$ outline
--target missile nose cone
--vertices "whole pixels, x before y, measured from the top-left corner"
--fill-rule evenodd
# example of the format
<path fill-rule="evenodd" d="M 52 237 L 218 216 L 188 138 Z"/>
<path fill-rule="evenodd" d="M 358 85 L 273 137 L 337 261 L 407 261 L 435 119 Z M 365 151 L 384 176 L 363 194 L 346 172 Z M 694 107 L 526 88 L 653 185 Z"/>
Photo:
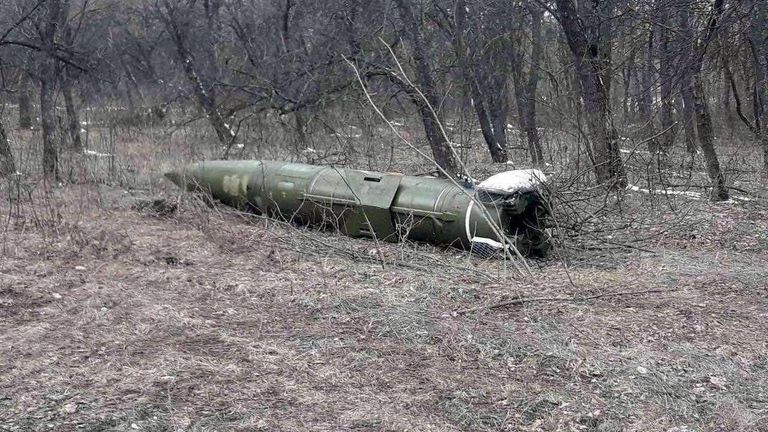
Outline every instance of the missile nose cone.
<path fill-rule="evenodd" d="M 183 182 L 183 177 L 179 172 L 175 171 L 169 171 L 164 174 L 165 177 L 172 182 L 182 189 L 186 186 L 184 180 Z"/>

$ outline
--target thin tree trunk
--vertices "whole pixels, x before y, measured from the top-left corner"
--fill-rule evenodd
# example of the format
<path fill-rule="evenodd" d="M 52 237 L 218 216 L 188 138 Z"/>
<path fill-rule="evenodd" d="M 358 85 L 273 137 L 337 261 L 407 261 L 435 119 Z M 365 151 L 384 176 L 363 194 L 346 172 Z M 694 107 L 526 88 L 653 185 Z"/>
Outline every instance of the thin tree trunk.
<path fill-rule="evenodd" d="M 524 122 L 530 155 L 535 166 L 542 166 L 544 162 L 543 152 L 539 137 L 536 116 L 536 99 L 538 84 L 540 78 L 538 70 L 543 51 L 542 35 L 541 26 L 543 14 L 543 10 L 532 5 L 528 7 L 531 14 L 531 36 L 532 40 L 530 68 L 527 81 L 525 84 L 525 106 L 523 114 L 525 118 Z"/>
<path fill-rule="evenodd" d="M 4 177 L 16 173 L 16 168 L 14 158 L 11 150 L 9 141 L 3 124 L 0 118 L 0 177 Z"/>
<path fill-rule="evenodd" d="M 683 124 L 685 136 L 686 151 L 693 156 L 697 151 L 696 139 L 697 140 L 695 125 L 695 115 L 694 100 L 693 81 L 692 77 L 687 74 L 681 78 L 681 92 L 683 103 Z"/>
<path fill-rule="evenodd" d="M 659 150 L 659 144 L 656 138 L 656 130 L 654 125 L 652 105 L 653 101 L 652 93 L 653 91 L 653 79 L 652 74 L 654 73 L 653 62 L 653 43 L 654 33 L 651 28 L 648 33 L 648 40 L 645 53 L 645 57 L 643 66 L 640 72 L 640 87 L 638 97 L 638 105 L 639 111 L 646 136 L 650 137 L 647 141 L 648 149 L 651 154 L 656 154 Z"/>
<path fill-rule="evenodd" d="M 532 40 L 530 70 L 526 77 L 523 65 L 524 50 L 520 43 L 521 38 L 511 44 L 510 51 L 514 92 L 518 113 L 520 131 L 525 133 L 528 146 L 528 151 L 534 166 L 541 166 L 543 162 L 543 156 L 536 123 L 536 93 L 539 77 L 537 69 L 540 60 L 542 48 L 541 43 L 541 18 L 542 14 L 538 8 L 531 7 L 531 36 Z"/>
<path fill-rule="evenodd" d="M 670 31 L 668 25 L 669 21 L 665 13 L 660 30 L 660 48 L 659 52 L 660 68 L 660 93 L 661 101 L 660 118 L 661 128 L 664 132 L 660 138 L 660 144 L 662 151 L 667 152 L 673 147 L 674 141 L 677 134 L 677 128 L 675 125 L 673 115 L 674 104 L 673 91 L 673 80 L 674 72 L 672 62 L 672 54 L 670 51 Z"/>
<path fill-rule="evenodd" d="M 212 88 L 200 75 L 194 57 L 187 48 L 186 34 L 179 24 L 176 12 L 167 0 L 162 0 L 166 10 L 160 13 L 165 25 L 166 29 L 171 35 L 186 77 L 189 81 L 198 104 L 202 109 L 215 132 L 219 141 L 225 148 L 225 157 L 227 156 L 235 140 L 236 136 L 234 132 L 224 119 L 218 108 Z"/>
<path fill-rule="evenodd" d="M 697 144 L 696 117 L 694 98 L 694 76 L 696 73 L 696 67 L 693 60 L 689 54 L 684 54 L 682 60 L 682 68 L 680 82 L 680 91 L 683 103 L 682 121 L 685 134 L 685 139 L 686 151 L 693 157 L 696 153 L 698 148 Z M 679 13 L 679 24 L 682 31 L 682 42 L 678 42 L 676 47 L 679 52 L 685 53 L 689 53 L 692 47 L 691 44 L 694 37 L 689 20 L 689 13 L 686 6 L 683 6 Z"/>
<path fill-rule="evenodd" d="M 411 4 L 409 0 L 394 0 L 405 28 L 405 34 L 411 46 L 412 56 L 418 85 L 426 101 L 417 101 L 419 112 L 435 161 L 439 165 L 451 176 L 458 176 L 462 174 L 460 167 L 448 142 L 440 130 L 438 114 L 439 100 L 436 90 L 432 73 L 429 68 L 425 43 L 419 29 L 420 29 L 411 9 Z"/>
<path fill-rule="evenodd" d="M 761 99 L 760 95 L 759 86 L 760 79 L 756 76 L 753 81 L 750 90 L 751 95 L 752 93 L 752 109 L 753 117 L 758 129 L 762 129 L 762 109 L 760 99 Z M 756 71 L 760 71 L 757 68 Z"/>
<path fill-rule="evenodd" d="M 203 110 L 209 122 L 216 134 L 219 141 L 228 151 L 234 142 L 235 137 L 235 133 L 224 120 L 218 109 L 216 102 L 206 88 L 195 68 L 192 57 L 187 55 L 182 62 L 186 77 L 191 83 L 195 97 L 198 103 Z"/>
<path fill-rule="evenodd" d="M 756 114 L 756 127 L 759 132 L 759 139 L 763 152 L 763 173 L 768 176 L 768 48 L 764 39 L 768 33 L 768 5 L 763 1 L 758 1 L 756 10 L 757 14 L 752 20 L 751 39 L 750 44 L 752 51 L 755 74 L 755 98 Z"/>
<path fill-rule="evenodd" d="M 622 105 L 623 121 L 625 125 L 629 124 L 633 121 L 631 109 L 632 105 L 631 100 L 633 95 L 632 88 L 633 74 L 635 67 L 635 52 L 633 49 L 629 55 L 626 66 L 622 68 L 623 88 L 624 93 L 622 100 Z"/>
<path fill-rule="evenodd" d="M 693 102 L 699 141 L 706 163 L 708 175 L 712 183 L 712 189 L 710 197 L 713 201 L 727 200 L 729 196 L 714 145 L 714 133 L 711 115 L 706 97 L 706 93 L 701 74 L 704 52 L 715 34 L 717 27 L 718 20 L 722 13 L 724 0 L 715 0 L 705 35 L 701 40 L 696 40 L 692 55 L 686 59 L 689 66 L 686 71 L 693 85 L 687 90 L 693 93 Z M 693 40 L 689 19 L 689 12 L 684 8 L 681 15 L 681 28 L 686 40 Z"/>
<path fill-rule="evenodd" d="M 763 128 L 760 138 L 760 142 L 763 152 L 763 174 L 768 176 L 768 128 Z M 763 122 L 768 122 L 768 114 L 764 114 Z"/>
<path fill-rule="evenodd" d="M 497 139 L 496 131 L 493 125 L 489 111 L 486 107 L 485 98 L 480 88 L 477 75 L 470 72 L 468 87 L 469 87 L 473 106 L 477 116 L 483 137 L 488 147 L 493 162 L 499 163 L 507 161 L 507 149 Z"/>
<path fill-rule="evenodd" d="M 728 192 L 715 149 L 714 144 L 714 134 L 711 116 L 706 98 L 705 89 L 700 75 L 698 73 L 694 78 L 694 89 L 695 107 L 699 140 L 706 163 L 708 176 L 712 182 L 713 188 L 711 194 L 711 199 L 715 201 L 727 200 L 729 197 Z"/>
<path fill-rule="evenodd" d="M 58 147 L 55 137 L 55 108 L 54 104 L 55 84 L 55 72 L 43 74 L 47 77 L 41 81 L 40 100 L 41 124 L 43 143 L 43 171 L 45 176 L 58 181 L 59 177 L 58 160 Z M 52 70 L 56 69 L 52 63 L 48 68 Z M 47 62 L 54 63 L 55 59 L 48 59 Z"/>
<path fill-rule="evenodd" d="M 595 160 L 594 169 L 598 182 L 610 188 L 626 187 L 627 183 L 625 170 L 620 156 L 617 133 L 613 125 L 609 103 L 609 88 L 604 78 L 610 57 L 608 48 L 603 46 L 610 43 L 596 38 L 588 40 L 573 0 L 557 0 L 559 20 L 562 26 L 570 49 L 573 55 L 580 84 L 580 90 Z"/>
<path fill-rule="evenodd" d="M 19 112 L 19 116 L 18 127 L 21 129 L 31 129 L 33 124 L 32 117 L 32 108 L 30 90 L 31 83 L 25 72 L 21 72 L 19 82 L 19 94 L 18 98 Z"/>
<path fill-rule="evenodd" d="M 466 29 L 466 0 L 457 0 L 455 6 L 455 17 L 454 36 L 452 42 L 464 83 L 466 93 L 468 93 L 480 125 L 481 132 L 489 150 L 493 162 L 505 162 L 507 158 L 506 148 L 497 141 L 486 104 L 486 98 L 482 91 L 480 84 L 483 74 L 471 65 L 468 51 L 464 44 L 463 36 Z M 490 69 L 494 65 L 484 65 Z M 491 70 L 485 70 L 486 74 Z"/>
<path fill-rule="evenodd" d="M 495 139 L 499 146 L 504 149 L 504 154 L 501 158 L 503 162 L 508 161 L 508 147 L 507 132 L 508 94 L 507 74 L 500 73 L 493 71 L 489 79 L 489 85 L 486 86 L 485 93 L 495 95 L 495 97 L 487 98 L 489 116 Z"/>
<path fill-rule="evenodd" d="M 307 123 L 301 110 L 296 110 L 294 113 L 297 137 L 302 150 L 308 146 L 308 141 L 306 135 L 306 123 Z"/>
<path fill-rule="evenodd" d="M 725 119 L 725 123 L 732 137 L 736 129 L 735 117 L 734 117 L 732 109 L 732 98 L 728 75 L 728 73 L 724 70 L 730 66 L 726 65 L 730 62 L 725 58 L 728 55 L 724 55 L 723 62 L 722 81 L 721 98 L 723 105 L 723 111 Z"/>
<path fill-rule="evenodd" d="M 61 87 L 64 98 L 68 121 L 67 126 L 70 139 L 70 149 L 74 152 L 81 152 L 84 150 L 80 133 L 81 128 L 78 110 L 75 104 L 74 98 L 72 80 L 65 71 L 61 80 Z"/>
<path fill-rule="evenodd" d="M 50 0 L 48 4 L 48 8 L 41 34 L 41 41 L 42 51 L 46 54 L 40 74 L 41 85 L 40 98 L 41 123 L 43 142 L 43 172 L 45 177 L 55 181 L 59 181 L 58 152 L 58 147 L 55 134 L 55 105 L 54 101 L 56 88 L 57 76 L 59 69 L 55 43 L 58 32 L 64 24 L 69 8 L 69 2 L 65 0 Z"/>

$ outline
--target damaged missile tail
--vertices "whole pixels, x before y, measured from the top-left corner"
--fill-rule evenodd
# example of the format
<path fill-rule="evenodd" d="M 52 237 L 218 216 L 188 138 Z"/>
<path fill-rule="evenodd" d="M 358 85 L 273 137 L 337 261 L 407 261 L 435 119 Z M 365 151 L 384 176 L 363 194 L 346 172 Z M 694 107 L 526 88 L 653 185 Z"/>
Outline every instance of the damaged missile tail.
<path fill-rule="evenodd" d="M 543 228 L 546 212 L 540 188 L 545 176 L 538 170 L 509 171 L 492 176 L 475 187 L 459 187 L 449 180 L 284 162 L 245 160 L 241 161 L 210 161 L 191 164 L 180 172 L 169 172 L 165 176 L 182 188 L 192 191 L 204 192 L 225 204 L 298 224 L 332 228 L 352 237 L 367 237 L 387 241 L 413 240 L 468 249 L 484 254 L 501 251 L 509 238 L 523 255 L 545 255 L 550 245 L 549 237 Z"/>

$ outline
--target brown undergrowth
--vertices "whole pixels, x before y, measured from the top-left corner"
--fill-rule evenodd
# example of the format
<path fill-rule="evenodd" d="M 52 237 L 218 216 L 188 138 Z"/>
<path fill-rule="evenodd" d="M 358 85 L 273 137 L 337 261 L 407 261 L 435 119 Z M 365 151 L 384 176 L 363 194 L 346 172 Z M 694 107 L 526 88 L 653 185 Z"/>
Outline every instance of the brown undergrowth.
<path fill-rule="evenodd" d="M 3 430 L 147 430 L 592 430 L 599 431 L 768 430 L 768 361 L 766 213 L 745 207 L 703 204 L 714 217 L 696 233 L 663 236 L 650 245 L 652 253 L 635 250 L 605 253 L 596 250 L 539 263 L 529 280 L 505 275 L 502 263 L 471 258 L 459 251 L 383 243 L 380 255 L 372 242 L 307 231 L 218 208 L 210 209 L 189 197 L 181 197 L 178 212 L 165 218 L 132 210 L 130 197 L 121 189 L 90 185 L 52 189 L 47 199 L 17 203 L 10 216 L 5 206 L 0 269 L 0 425 Z M 453 312 L 498 302 L 513 297 L 575 297 L 654 288 L 663 292 L 583 301 L 538 302 L 459 315 Z"/>
<path fill-rule="evenodd" d="M 313 231 L 205 205 L 160 180 L 161 168 L 179 158 L 177 135 L 167 141 L 140 137 L 114 160 L 93 160 L 64 171 L 74 183 L 56 186 L 25 180 L 3 186 L 0 224 L 0 431 L 434 430 L 527 431 L 768 431 L 768 217 L 764 201 L 743 199 L 717 205 L 679 195 L 626 193 L 619 199 L 594 197 L 603 207 L 588 208 L 561 189 L 557 252 L 547 261 L 530 261 L 533 275 L 521 279 L 503 262 L 478 259 L 460 251 L 417 244 L 381 244 Z M 166 217 L 135 208 L 133 194 L 162 197 L 179 207 Z M 649 163 L 631 158 L 627 160 L 634 176 Z M 511 299 L 572 299 L 536 301 L 491 308 Z M 418 173 L 418 167 L 395 163 L 395 169 Z M 758 190 L 759 183 L 739 184 L 740 189 Z M 603 294 L 644 292 L 644 294 L 596 297 Z"/>

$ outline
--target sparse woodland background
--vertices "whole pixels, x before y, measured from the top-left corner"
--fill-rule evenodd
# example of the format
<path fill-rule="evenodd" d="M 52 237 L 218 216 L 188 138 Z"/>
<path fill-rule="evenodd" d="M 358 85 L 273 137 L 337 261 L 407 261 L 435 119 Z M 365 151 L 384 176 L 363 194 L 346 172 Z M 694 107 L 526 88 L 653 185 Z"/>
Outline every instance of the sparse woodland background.
<path fill-rule="evenodd" d="M 0 431 L 423 430 L 448 431 L 768 431 L 768 2 L 761 0 L 531 0 L 0 0 Z M 450 175 L 479 179 L 509 169 L 536 167 L 546 172 L 554 248 L 548 259 L 527 261 L 528 273 L 518 274 L 507 260 L 485 260 L 460 251 L 410 243 L 380 243 L 301 228 L 207 204 L 174 188 L 161 174 L 192 161 L 216 158 L 285 160 L 418 175 L 437 175 L 435 161 Z"/>
<path fill-rule="evenodd" d="M 704 166 L 712 200 L 728 199 L 730 158 L 736 146 L 758 176 L 768 172 L 767 106 L 768 6 L 759 1 L 509 1 L 224 1 L 10 1 L 3 2 L 0 39 L 4 130 L 37 128 L 32 140 L 42 142 L 41 170 L 48 177 L 61 179 L 60 154 L 80 153 L 90 145 L 84 137 L 103 127 L 164 127 L 167 134 L 189 124 L 205 125 L 209 157 L 262 156 L 264 146 L 317 151 L 319 136 L 369 138 L 382 123 L 368 102 L 355 76 L 359 73 L 366 90 L 392 120 L 413 122 L 414 141 L 428 145 L 435 160 L 449 172 L 461 175 L 461 146 L 484 146 L 493 162 L 543 166 L 558 158 L 557 169 L 587 170 L 588 183 L 610 187 L 626 187 L 629 178 L 620 151 L 647 151 L 656 164 L 654 183 L 669 181 L 662 169 L 677 164 L 690 171 L 698 161 Z M 14 173 L 24 148 L 13 150 L 4 137 L 1 148 L 3 173 Z M 338 153 L 362 153 L 364 142 L 344 142 Z M 264 134 L 275 127 L 283 131 L 281 140 Z M 564 148 L 551 143 L 566 140 Z"/>

